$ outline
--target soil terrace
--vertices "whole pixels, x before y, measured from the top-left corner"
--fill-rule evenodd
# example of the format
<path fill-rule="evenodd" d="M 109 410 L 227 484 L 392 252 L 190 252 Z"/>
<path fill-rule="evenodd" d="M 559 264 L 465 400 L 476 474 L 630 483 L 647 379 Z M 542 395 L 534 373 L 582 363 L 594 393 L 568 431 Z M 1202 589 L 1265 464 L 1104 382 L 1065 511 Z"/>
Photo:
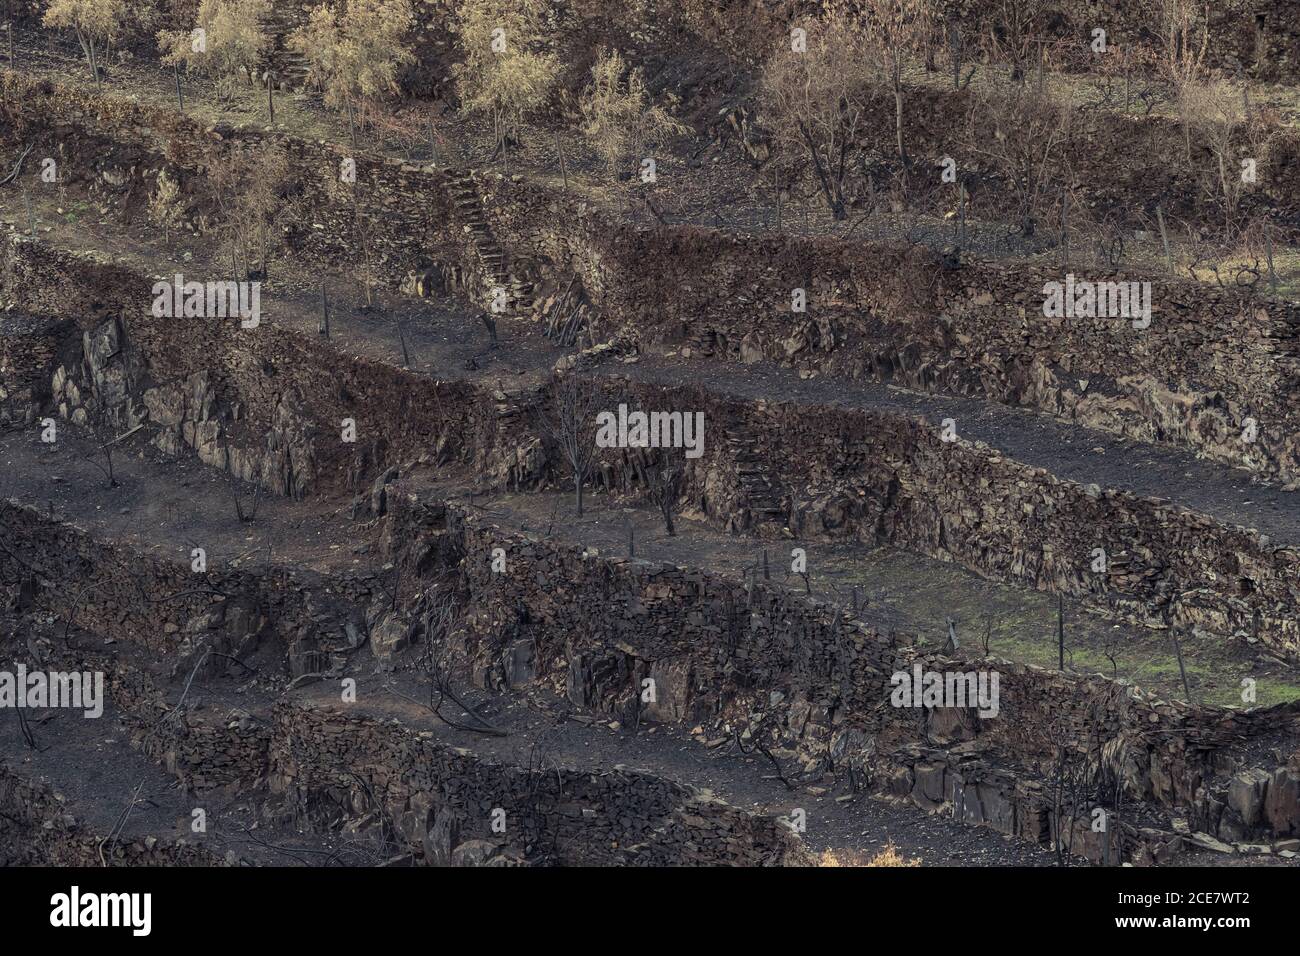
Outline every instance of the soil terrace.
<path fill-rule="evenodd" d="M 1068 480 L 1167 501 L 1235 526 L 1259 530 L 1279 544 L 1300 544 L 1300 506 L 1292 493 L 1257 479 L 1250 473 L 1197 457 L 1176 447 L 1143 443 L 1029 411 L 970 397 L 925 393 L 877 383 L 826 376 L 809 379 L 792 370 L 765 363 L 753 366 L 684 358 L 676 347 L 664 347 L 657 352 L 646 349 L 632 362 L 611 361 L 597 368 L 598 374 L 624 376 L 664 385 L 703 384 L 711 390 L 743 399 L 881 410 L 922 417 L 937 428 L 944 418 L 954 418 L 961 438 L 980 442 L 1015 459 Z M 504 322 L 497 351 L 480 345 L 473 312 L 461 306 L 397 296 L 391 310 L 380 314 L 346 306 L 346 299 L 331 315 L 331 337 L 324 343 L 346 355 L 361 356 L 402 369 L 402 336 L 413 361 L 408 371 L 442 380 L 461 379 L 517 391 L 538 387 L 565 352 L 527 322 Z M 92 248 L 107 252 L 116 263 L 138 269 L 142 288 L 149 277 L 186 264 L 168 258 L 159 245 L 145 242 L 107 221 L 71 223 L 52 215 L 42 241 L 83 255 Z M 319 294 L 307 275 L 291 270 L 263 295 L 264 321 L 319 341 Z"/>
<path fill-rule="evenodd" d="M 892 173 L 892 96 L 867 108 L 860 163 L 871 188 L 838 223 L 813 189 L 775 202 L 753 113 L 755 47 L 791 10 L 728 25 L 686 4 L 670 21 L 704 28 L 676 51 L 669 31 L 638 34 L 633 14 L 601 27 L 651 67 L 655 93 L 683 85 L 691 130 L 662 157 L 665 183 L 638 199 L 557 131 L 525 124 L 504 177 L 492 177 L 483 123 L 450 116 L 445 99 L 420 104 L 435 140 L 357 145 L 388 205 L 428 204 L 446 223 L 394 214 L 377 266 L 341 239 L 349 207 L 313 179 L 297 246 L 272 253 L 261 298 L 270 347 L 203 329 L 212 378 L 171 375 L 186 329 L 146 316 L 154 276 L 226 273 L 203 163 L 235 143 L 287 136 L 316 160 L 348 141 L 347 124 L 306 93 L 282 95 L 274 129 L 260 122 L 261 93 L 188 80 L 184 110 L 152 54 L 119 57 L 101 90 L 60 41 L 20 28 L 6 91 L 38 75 L 58 122 L 6 101 L 0 143 L 18 150 L 28 132 L 94 155 L 57 191 L 0 181 L 0 220 L 6 227 L 0 332 L 0 663 L 105 671 L 110 695 L 102 721 L 39 709 L 0 723 L 0 863 L 304 865 L 788 865 L 869 859 L 888 843 L 922 865 L 1300 865 L 1300 633 L 1295 626 L 1300 520 L 1284 435 L 1269 451 L 1272 478 L 1234 467 L 1211 431 L 1292 383 L 1299 196 L 1288 179 L 1248 197 L 1276 229 L 1278 288 L 1227 289 L 1205 335 L 1221 359 L 1235 323 L 1249 324 L 1248 389 L 1225 396 L 1226 361 L 1209 370 L 1194 355 L 1203 330 L 1181 326 L 1141 359 L 1161 396 L 1121 390 L 1119 403 L 1173 413 L 1202 402 L 1175 441 L 1140 441 L 994 400 L 849 378 L 838 354 L 782 363 L 712 315 L 652 321 L 650 302 L 607 301 L 638 312 L 589 318 L 564 346 L 543 325 L 565 282 L 616 283 L 632 273 L 640 243 L 661 262 L 763 232 L 792 252 L 931 246 L 954 271 L 970 256 L 1008 267 L 1065 265 L 1057 237 L 1009 223 L 1006 177 L 975 169 L 976 206 L 960 249 L 949 195 L 919 185 L 911 203 L 881 203 L 875 181 Z M 1174 115 L 1121 113 L 1072 66 L 1047 78 L 1053 95 L 1083 103 L 1071 177 L 1127 235 L 1127 273 L 1161 272 L 1165 255 L 1148 221 L 1158 202 L 1187 214 L 1190 244 L 1212 239 Z M 548 422 L 565 386 L 692 401 L 715 410 L 706 457 L 672 492 L 678 533 L 665 533 L 654 499 L 653 455 L 598 454 L 582 515 L 574 513 L 568 465 Z M 891 670 L 913 664 L 947 670 L 989 666 L 1004 672 L 1005 721 L 985 728 L 968 707 L 892 711 L 884 704 Z M 998 363 L 1023 362 L 1032 337 L 977 356 L 924 315 L 914 329 L 865 323 L 851 347 L 935 348 L 948 388 L 1019 401 L 1017 390 L 971 386 Z M 963 94 L 924 70 L 907 70 L 908 139 L 919 155 L 947 148 L 975 97 L 1004 82 L 992 66 Z M 164 237 L 140 213 L 155 166 L 179 168 L 196 221 Z M 1256 91 L 1278 120 L 1271 149 L 1285 172 L 1298 144 L 1293 86 Z M 342 380 L 364 384 L 369 451 L 338 450 L 328 437 L 353 398 Z M 445 9 L 419 26 L 424 85 L 446 94 Z M 1114 362 L 1116 348 L 1079 337 L 1054 359 L 1063 382 L 1076 361 Z M 480 293 L 503 281 L 516 305 L 487 342 Z M 1090 530 L 1122 552 L 1100 579 L 1077 568 Z M 1259 19 L 1256 49 L 1287 50 L 1296 38 Z M 1115 832 L 1088 832 L 1088 809 L 1110 799 Z M 485 558 L 496 541 L 521 575 L 495 578 Z M 179 116 L 203 156 L 171 157 Z M 582 221 L 562 236 L 537 225 L 547 210 Z M 330 335 L 319 333 L 322 280 L 332 283 Z M 727 293 L 742 303 L 761 280 L 754 271 Z M 504 836 L 484 823 L 502 805 L 512 821 Z M 793 547 L 807 551 L 808 574 L 787 571 Z M 1183 368 L 1153 368 L 1152 354 L 1187 357 Z M 135 115 L 143 126 L 112 130 L 110 117 Z M 58 441 L 41 441 L 46 415 L 57 419 Z M 405 423 L 413 394 L 429 419 Z M 189 568 L 194 547 L 205 549 L 208 571 Z M 830 318 L 817 348 L 838 346 Z M 948 418 L 960 441 L 935 443 Z M 618 231 L 607 246 L 582 231 Z"/>

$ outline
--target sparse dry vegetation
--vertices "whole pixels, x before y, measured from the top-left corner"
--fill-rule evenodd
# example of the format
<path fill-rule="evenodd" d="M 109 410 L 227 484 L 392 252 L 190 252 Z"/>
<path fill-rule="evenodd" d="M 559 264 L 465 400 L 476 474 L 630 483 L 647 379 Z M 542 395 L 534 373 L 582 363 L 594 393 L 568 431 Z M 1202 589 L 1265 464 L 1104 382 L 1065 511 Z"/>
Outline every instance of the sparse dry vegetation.
<path fill-rule="evenodd" d="M 687 131 L 686 127 L 672 118 L 665 108 L 651 102 L 639 69 L 629 67 L 618 51 L 602 51 L 591 71 L 591 82 L 581 97 L 582 132 L 604 163 L 613 179 L 631 177 L 637 163 L 647 155 L 647 150 Z"/>
<path fill-rule="evenodd" d="M 546 26 L 547 4 L 539 0 L 469 0 L 458 5 L 455 17 L 459 43 L 464 59 L 455 69 L 462 111 L 470 115 L 481 113 L 491 117 L 495 152 L 508 161 L 510 144 L 519 142 L 523 121 L 542 108 L 554 92 L 560 68 L 558 57 L 542 48 L 541 39 Z"/>
<path fill-rule="evenodd" d="M 201 0 L 192 30 L 186 31 L 163 31 L 157 36 L 163 63 L 177 66 L 216 77 L 219 88 L 227 98 L 232 95 L 234 85 L 242 73 L 245 84 L 251 84 L 255 73 L 267 51 L 270 41 L 263 29 L 262 22 L 269 14 L 271 6 L 270 0 Z"/>
<path fill-rule="evenodd" d="M 309 67 L 308 81 L 323 93 L 326 104 L 332 108 L 346 111 L 353 126 L 358 112 L 391 97 L 399 91 L 398 78 L 401 69 L 414 61 L 407 38 L 415 17 L 409 0 L 341 0 L 338 5 L 321 5 L 314 9 L 307 24 L 296 31 L 289 38 L 289 47 L 304 57 Z"/>
<path fill-rule="evenodd" d="M 159 171 L 154 192 L 150 200 L 148 211 L 151 221 L 163 231 L 164 242 L 169 241 L 172 232 L 182 224 L 185 208 L 178 186 L 165 169 Z"/>
<path fill-rule="evenodd" d="M 818 859 L 818 867 L 864 867 L 875 868 L 918 867 L 922 862 L 916 858 L 909 859 L 903 856 L 893 842 L 889 841 L 883 849 L 871 854 L 856 850 L 836 849 L 823 850 Z"/>

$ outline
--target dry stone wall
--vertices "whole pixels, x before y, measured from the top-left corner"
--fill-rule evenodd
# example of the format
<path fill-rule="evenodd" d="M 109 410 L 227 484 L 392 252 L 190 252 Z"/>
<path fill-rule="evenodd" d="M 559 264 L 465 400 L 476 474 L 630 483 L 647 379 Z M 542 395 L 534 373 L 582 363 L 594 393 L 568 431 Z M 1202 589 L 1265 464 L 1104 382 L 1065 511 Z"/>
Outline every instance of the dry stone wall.
<path fill-rule="evenodd" d="M 1141 440 L 1179 442 L 1218 460 L 1290 481 L 1300 478 L 1299 422 L 1287 397 L 1296 390 L 1298 309 L 1294 303 L 1180 280 L 1153 281 L 1151 327 L 1139 330 L 1117 319 L 1054 319 L 1043 316 L 1044 283 L 1065 280 L 1056 268 L 972 261 L 957 268 L 929 249 L 795 237 L 735 236 L 687 226 L 648 230 L 613 223 L 577 199 L 522 183 L 492 178 L 478 180 L 483 215 L 503 248 L 511 275 L 538 275 L 552 289 L 576 272 L 602 316 L 602 331 L 615 326 L 633 343 L 686 342 L 706 354 L 747 362 L 769 359 L 812 372 L 859 376 L 1022 404 Z M 468 225 L 478 214 L 457 208 L 444 173 L 358 156 L 358 193 L 370 210 L 373 271 L 382 282 L 411 288 L 417 277 L 433 272 L 444 290 L 464 292 L 480 303 L 498 278 L 477 253 Z M 149 170 L 180 156 L 194 178 L 208 162 L 219 162 L 224 143 L 260 143 L 258 131 L 202 128 L 167 111 L 114 101 L 84 102 L 75 91 L 6 75 L 6 96 L 38 114 L 63 141 L 85 136 L 97 156 L 129 130 L 133 143 L 153 143 L 154 155 L 118 172 L 146 187 Z M 283 139 L 313 223 L 290 241 L 305 255 L 336 261 L 355 259 L 354 210 L 340 193 L 336 173 L 344 152 L 328 145 Z M 791 291 L 798 286 L 808 291 L 808 312 L 791 313 Z M 1135 280 L 1138 276 L 1080 272 L 1080 280 Z M 1247 418 L 1257 422 L 1255 441 L 1241 440 Z"/>
<path fill-rule="evenodd" d="M 1226 766 L 1219 756 L 1242 741 L 1273 739 L 1293 749 L 1300 729 L 1300 708 L 1296 704 L 1243 712 L 1153 700 L 1103 678 L 1058 674 L 1008 661 L 954 661 L 881 636 L 839 610 L 760 584 L 745 585 L 707 571 L 607 558 L 484 525 L 463 509 L 419 503 L 400 494 L 400 485 L 391 489 L 384 540 L 413 580 L 427 583 L 454 570 L 466 609 L 457 645 L 479 684 L 501 690 L 520 690 L 542 681 L 583 711 L 611 714 L 631 724 L 648 721 L 707 726 L 796 752 L 807 770 L 856 767 L 879 788 L 927 808 L 961 806 L 966 819 L 1039 840 L 1056 824 L 1040 781 L 1060 748 L 1104 768 L 1153 814 L 1187 813 L 1196 828 L 1232 838 L 1294 834 L 1300 821 L 1288 796 L 1300 781 L 1300 766 Z M 358 767 L 356 747 L 411 759 L 407 731 L 382 744 L 366 739 L 380 725 L 322 713 L 318 730 L 287 733 L 283 715 L 179 714 L 160 724 L 169 707 L 156 679 L 122 661 L 112 667 L 110 688 L 138 743 L 193 789 L 256 786 L 267 774 L 306 817 L 326 826 L 351 799 L 338 791 L 339 767 Z M 1000 713 L 991 721 L 944 708 L 915 711 L 888 706 L 891 673 L 915 665 L 931 670 L 995 669 L 1001 676 Z M 276 630 L 292 629 L 301 582 L 276 574 L 242 580 L 231 604 L 267 607 Z M 408 779 L 384 756 L 369 789 L 388 793 L 385 810 L 422 844 L 433 823 L 395 782 Z M 77 619 L 115 636 L 141 641 L 135 618 L 112 605 L 111 584 L 105 602 Z M 1120 851 L 1131 856 L 1161 852 L 1172 837 L 1158 826 L 1113 848 L 1090 846 L 1083 855 Z M 63 578 L 83 581 L 78 559 L 44 567 L 41 594 L 73 589 Z M 139 561 L 132 586 L 162 595 L 178 572 Z M 326 580 L 359 613 L 368 596 L 345 574 Z M 348 607 L 314 616 L 313 627 L 347 627 Z M 71 527 L 55 549 L 72 556 L 86 549 Z M 657 701 L 642 709 L 637 692 L 647 676 L 656 681 Z M 187 634 L 209 612 L 197 605 L 177 628 Z M 507 552 L 508 574 L 490 571 L 494 548 Z M 19 525 L 6 537 L 25 553 L 32 548 Z M 656 836 L 636 859 L 662 860 Z M 2 569 L 6 585 L 24 562 L 8 560 Z M 48 527 L 30 539 L 45 550 L 52 537 Z M 177 655 L 178 647 L 161 643 L 158 652 Z M 546 825 L 562 832 L 562 818 Z"/>
<path fill-rule="evenodd" d="M 798 838 L 778 819 L 742 812 L 700 791 L 636 770 L 531 769 L 502 764 L 438 742 L 398 724 L 286 702 L 276 707 L 271 755 L 273 790 L 284 793 L 302 820 L 316 827 L 334 827 L 351 812 L 382 811 L 406 840 L 432 865 L 455 863 L 469 855 L 482 861 L 476 865 L 515 865 L 526 861 L 558 865 L 799 865 L 810 861 Z M 504 810 L 505 834 L 494 833 L 491 826 L 494 809 Z"/>
<path fill-rule="evenodd" d="M 1217 755 L 1245 740 L 1274 739 L 1295 750 L 1300 731 L 1300 704 L 1236 711 L 1160 701 L 1104 678 L 1055 673 L 1005 660 L 951 660 L 884 637 L 837 609 L 756 582 L 747 585 L 698 569 L 603 557 L 481 524 L 456 508 L 429 507 L 397 497 L 389 513 L 388 541 L 405 542 L 407 563 L 431 549 L 430 537 L 452 536 L 436 550 L 459 559 L 468 605 L 458 647 L 480 685 L 518 692 L 540 681 L 581 709 L 609 713 L 628 726 L 649 720 L 695 726 L 794 751 L 806 772 L 857 766 L 883 787 L 928 808 L 953 801 L 952 787 L 961 787 L 971 819 L 1024 836 L 1055 825 L 1041 786 L 1063 749 L 1123 785 L 1127 797 L 1173 813 L 1188 813 L 1197 829 L 1285 836 L 1300 830 L 1300 807 L 1285 809 L 1285 795 L 1300 777 L 1297 765 L 1257 770 L 1279 788 L 1272 815 L 1224 812 L 1233 784 Z M 901 709 L 889 705 L 894 672 L 911 672 L 915 664 L 927 671 L 996 671 L 1000 676 L 1000 711 L 993 719 L 980 719 L 971 710 Z M 1155 853 L 1170 837 L 1134 842 L 1128 852 Z M 505 552 L 506 572 L 492 571 L 497 548 Z M 647 678 L 655 683 L 655 701 L 641 701 Z"/>
<path fill-rule="evenodd" d="M 217 866 L 223 863 L 204 848 L 183 841 L 160 841 L 153 837 L 107 841 L 107 833 L 94 832 L 68 812 L 49 787 L 23 776 L 4 761 L 0 761 L 0 866 L 30 866 L 34 865 L 80 867 L 125 866 Z"/>
<path fill-rule="evenodd" d="M 0 423 L 19 423 L 26 426 L 32 425 L 50 394 L 50 385 L 61 348 L 69 333 L 69 323 L 57 319 L 8 314 L 0 318 Z"/>
<path fill-rule="evenodd" d="M 300 497 L 321 491 L 355 489 L 394 462 L 401 448 L 441 459 L 460 455 L 463 449 L 490 446 L 495 427 L 496 404 L 466 383 L 441 383 L 363 358 L 355 358 L 267 321 L 255 329 L 242 329 L 236 321 L 157 318 L 150 313 L 152 280 L 129 269 L 102 265 L 20 241 L 7 246 L 2 294 L 30 313 L 71 315 L 82 338 L 61 377 L 56 368 L 54 397 L 57 408 L 74 419 L 77 407 L 98 402 L 118 410 L 124 426 L 147 422 L 159 430 L 154 443 L 171 455 L 188 447 L 205 463 L 262 485 L 275 493 Z M 354 420 L 358 441 L 350 444 L 342 440 L 344 419 Z M 87 306 L 81 296 L 86 288 L 96 288 L 100 301 Z M 98 385 L 106 380 L 116 385 L 107 392 Z"/>
<path fill-rule="evenodd" d="M 1204 629 L 1218 635 L 1251 634 L 1288 655 L 1300 651 L 1300 628 L 1294 620 L 1296 552 L 1249 530 L 1233 528 L 1171 505 L 1061 480 L 967 442 L 944 443 L 932 426 L 897 414 L 856 410 L 740 402 L 698 388 L 668 389 L 603 380 L 611 405 L 628 396 L 644 407 L 701 410 L 709 428 L 704 457 L 690 467 L 685 502 L 726 528 L 772 533 L 787 527 L 800 536 L 885 542 L 956 561 L 987 576 L 1071 594 L 1145 622 Z M 127 342 L 142 368 L 143 407 L 166 449 L 181 447 L 175 436 L 194 436 L 201 459 L 226 468 L 233 461 L 257 461 L 281 493 L 305 493 L 313 487 L 288 480 L 306 474 L 305 459 L 324 488 L 354 488 L 397 463 L 460 457 L 475 464 L 493 486 L 533 486 L 563 478 L 560 457 L 546 440 L 538 418 L 545 394 L 512 398 L 464 382 L 441 383 L 391 367 L 346 356 L 290 332 L 263 327 L 251 353 L 235 323 L 205 323 L 198 330 L 140 312 L 137 276 L 61 255 L 36 256 L 22 243 L 11 247 L 11 290 L 25 290 L 23 305 L 53 310 L 62 290 L 95 280 L 125 318 L 81 319 L 91 330 L 118 327 L 122 336 L 82 336 L 87 342 Z M 745 434 L 747 446 L 761 451 L 778 520 L 760 520 L 725 434 Z M 605 459 L 598 479 L 614 491 L 624 483 L 630 462 Z M 365 442 L 343 444 L 334 423 L 353 417 Z M 1091 572 L 1092 553 L 1100 547 L 1109 555 L 1106 573 Z M 249 435 L 240 446 L 225 436 L 227 429 Z"/>
<path fill-rule="evenodd" d="M 1208 6 L 1211 40 L 1206 55 L 1206 64 L 1233 74 L 1244 71 L 1262 78 L 1279 79 L 1295 76 L 1300 69 L 1300 28 L 1287 5 L 1260 0 L 1223 0 Z M 792 27 L 814 16 L 822 5 L 814 0 L 688 0 L 670 5 L 694 33 L 749 66 L 757 66 Z M 1158 17 L 1159 6 L 1118 0 L 1051 0 L 1043 5 L 1037 30 L 1046 36 L 1076 39 L 1083 49 L 1096 26 L 1105 27 L 1111 45 L 1123 45 L 1139 40 L 1149 44 L 1163 33 Z M 939 16 L 944 24 L 958 24 L 970 39 L 1005 22 L 1002 6 L 994 0 L 943 0 Z"/>
<path fill-rule="evenodd" d="M 1044 284 L 1066 277 L 1043 267 L 974 262 L 953 270 L 929 248 L 768 236 L 736 236 L 687 227 L 647 231 L 611 225 L 589 214 L 542 252 L 552 261 L 577 269 L 592 297 L 632 342 L 683 344 L 702 354 L 744 363 L 769 360 L 812 373 L 872 379 L 1036 408 L 1077 423 L 1143 440 L 1180 444 L 1223 462 L 1294 482 L 1300 473 L 1300 424 L 1288 398 L 1297 388 L 1297 337 L 1300 308 L 1292 303 L 1180 281 L 1153 281 L 1151 327 L 1139 330 L 1123 319 L 1051 318 L 1043 316 Z M 527 224 L 515 222 L 513 194 L 494 203 L 499 234 L 529 235 Z M 807 313 L 791 312 L 792 289 L 806 289 Z M 1134 276 L 1087 273 L 1088 281 L 1132 280 Z M 1258 423 L 1252 441 L 1242 440 L 1247 418 Z"/>
<path fill-rule="evenodd" d="M 261 651 L 293 675 L 326 670 L 331 652 L 361 644 L 365 627 L 363 611 L 379 585 L 371 572 L 351 572 L 326 579 L 316 571 L 278 566 L 238 569 L 213 565 L 201 573 L 192 572 L 187 544 L 179 541 L 175 561 L 142 555 L 115 543 L 100 540 L 81 528 L 51 517 L 34 508 L 12 501 L 0 501 L 0 522 L 6 537 L 0 551 L 0 582 L 18 588 L 28 581 L 41 605 L 82 627 L 103 632 L 169 658 L 188 673 L 207 650 L 250 660 Z M 223 658 L 213 656 L 205 661 L 209 673 L 239 672 Z"/>

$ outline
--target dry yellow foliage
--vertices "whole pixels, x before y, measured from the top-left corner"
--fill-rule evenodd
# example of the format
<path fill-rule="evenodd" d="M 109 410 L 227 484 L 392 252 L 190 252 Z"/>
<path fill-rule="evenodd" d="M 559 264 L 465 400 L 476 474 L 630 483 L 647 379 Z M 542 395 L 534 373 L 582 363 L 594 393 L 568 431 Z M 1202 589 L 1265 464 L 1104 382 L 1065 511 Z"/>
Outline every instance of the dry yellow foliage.
<path fill-rule="evenodd" d="M 841 849 L 837 850 L 831 849 L 823 850 L 818 859 L 818 866 L 825 867 L 918 867 L 922 864 L 919 858 L 907 859 L 900 854 L 892 841 L 888 841 L 885 847 L 870 858 L 860 851 Z"/>

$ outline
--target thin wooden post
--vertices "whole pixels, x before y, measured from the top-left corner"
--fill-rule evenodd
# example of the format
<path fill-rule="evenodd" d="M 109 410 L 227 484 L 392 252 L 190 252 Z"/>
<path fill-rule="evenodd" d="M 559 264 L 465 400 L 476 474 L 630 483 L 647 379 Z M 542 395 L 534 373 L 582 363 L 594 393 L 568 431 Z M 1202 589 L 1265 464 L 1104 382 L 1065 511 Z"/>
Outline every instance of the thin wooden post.
<path fill-rule="evenodd" d="M 1061 230 L 1064 268 L 1069 269 L 1070 261 L 1069 222 L 1069 215 L 1070 195 L 1067 190 L 1063 195 Z"/>
<path fill-rule="evenodd" d="M 1064 671 L 1064 622 L 1063 595 L 1058 594 L 1058 670 Z"/>
<path fill-rule="evenodd" d="M 1167 272 L 1172 275 L 1173 271 L 1172 259 L 1166 227 L 1161 206 L 1157 204 L 1156 211 L 1158 225 L 1161 236 L 1164 252 Z"/>
<path fill-rule="evenodd" d="M 778 232 L 782 231 L 783 208 L 782 199 L 782 191 L 780 187 L 779 174 L 774 166 L 773 172 L 774 184 L 774 188 L 776 196 L 776 226 Z"/>
<path fill-rule="evenodd" d="M 1194 703 L 1189 685 L 1177 630 L 1172 631 L 1173 641 L 1185 695 L 1185 699 L 1187 703 Z"/>
<path fill-rule="evenodd" d="M 404 323 L 399 320 L 398 325 L 399 339 L 402 351 L 404 369 L 410 367 L 410 358 L 406 339 L 404 331 Z"/>
<path fill-rule="evenodd" d="M 949 39 L 952 64 L 952 74 L 954 86 L 954 90 L 960 90 L 961 52 L 960 32 L 958 26 L 952 25 L 949 31 Z"/>
<path fill-rule="evenodd" d="M 318 329 L 320 335 L 327 339 L 330 337 L 330 332 L 328 302 L 326 284 L 324 280 L 321 281 L 321 298 L 322 314 L 320 323 Z"/>
<path fill-rule="evenodd" d="M 967 194 L 965 188 L 964 183 L 959 183 L 959 238 L 957 244 L 959 253 L 964 247 L 967 234 L 967 221 L 966 202 Z"/>
<path fill-rule="evenodd" d="M 567 194 L 569 186 L 568 182 L 566 162 L 559 131 L 557 130 L 555 136 L 556 147 L 563 181 L 563 188 Z"/>
<path fill-rule="evenodd" d="M 1277 286 L 1277 277 L 1274 266 L 1273 249 L 1271 234 L 1271 225 L 1266 221 L 1264 231 L 1265 231 L 1266 253 L 1270 279 L 1270 284 L 1272 291 L 1276 292 Z"/>

